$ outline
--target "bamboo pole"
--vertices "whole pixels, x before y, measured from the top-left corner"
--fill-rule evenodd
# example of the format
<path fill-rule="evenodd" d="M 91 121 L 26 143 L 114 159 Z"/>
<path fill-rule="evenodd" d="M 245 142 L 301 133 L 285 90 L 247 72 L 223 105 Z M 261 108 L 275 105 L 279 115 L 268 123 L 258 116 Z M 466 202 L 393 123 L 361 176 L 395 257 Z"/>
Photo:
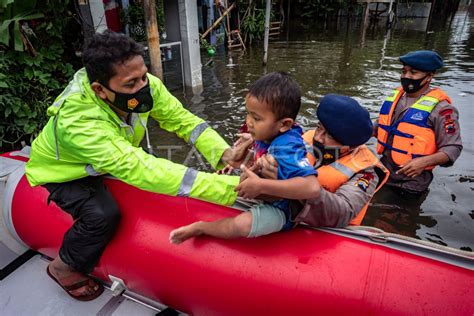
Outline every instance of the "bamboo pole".
<path fill-rule="evenodd" d="M 264 46 L 264 50 L 263 63 L 264 67 L 267 63 L 268 55 L 268 51 L 269 31 L 270 18 L 271 6 L 271 0 L 266 0 L 266 4 L 265 23 L 265 27 Z"/>
<path fill-rule="evenodd" d="M 226 16 L 226 31 L 230 37 L 231 28 L 230 30 L 230 17 L 228 13 Z M 227 0 L 224 0 L 224 4 L 226 8 L 228 7 L 228 3 Z"/>
<path fill-rule="evenodd" d="M 389 5 L 388 14 L 388 28 L 391 28 L 393 23 L 394 17 L 393 8 L 393 4 L 394 0 L 391 0 Z"/>
<path fill-rule="evenodd" d="M 213 24 L 213 25 L 200 36 L 203 38 L 205 38 L 208 34 L 211 31 L 221 22 L 224 17 L 226 17 L 229 12 L 235 7 L 235 3 L 233 3 Z"/>
<path fill-rule="evenodd" d="M 163 81 L 163 73 L 161 60 L 161 56 L 158 26 L 156 16 L 156 11 L 155 0 L 144 0 L 143 3 L 144 9 L 145 21 L 147 33 L 148 47 L 151 65 L 150 72 L 154 75 L 158 77 Z"/>

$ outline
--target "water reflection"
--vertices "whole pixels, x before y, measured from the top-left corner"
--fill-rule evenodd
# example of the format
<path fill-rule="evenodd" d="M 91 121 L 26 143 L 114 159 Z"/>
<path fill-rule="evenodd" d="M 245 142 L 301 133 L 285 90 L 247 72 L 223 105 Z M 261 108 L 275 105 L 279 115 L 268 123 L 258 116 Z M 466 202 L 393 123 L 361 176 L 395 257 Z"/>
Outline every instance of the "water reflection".
<path fill-rule="evenodd" d="M 204 91 L 201 96 L 187 97 L 177 91 L 173 91 L 192 112 L 205 119 L 231 143 L 244 118 L 244 97 L 249 85 L 266 72 L 281 70 L 290 73 L 300 84 L 303 94 L 303 104 L 297 120 L 306 129 L 316 124 L 315 109 L 322 96 L 328 93 L 337 93 L 352 96 L 368 109 L 373 118 L 377 117 L 380 106 L 387 93 L 399 85 L 399 75 L 401 66 L 397 58 L 410 50 L 435 49 L 445 58 L 445 66 L 435 77 L 434 84 L 442 87 L 450 96 L 460 112 L 460 122 L 463 135 L 464 152 L 452 168 L 435 168 L 435 178 L 430 187 L 430 191 L 425 200 L 412 203 L 408 200 L 403 206 L 399 200 L 390 200 L 382 195 L 373 205 L 384 205 L 379 210 L 369 212 L 366 223 L 391 231 L 413 236 L 458 248 L 474 249 L 474 229 L 472 200 L 474 188 L 474 171 L 472 163 L 474 159 L 474 145 L 470 130 L 474 130 L 473 87 L 474 77 L 474 19 L 465 12 L 459 12 L 450 24 L 431 27 L 435 31 L 424 32 L 410 27 L 424 21 L 400 21 L 387 33 L 383 24 L 369 28 L 362 40 L 359 20 L 349 23 L 343 18 L 340 25 L 328 23 L 324 26 L 313 24 L 300 28 L 290 28 L 288 42 L 284 33 L 282 40 L 270 44 L 268 64 L 266 68 L 261 67 L 262 48 L 257 46 L 249 48 L 244 56 L 233 52 L 231 56 L 220 50 L 211 62 L 208 56 L 202 55 Z M 190 148 L 177 138 L 159 130 L 157 126 L 152 126 L 152 136 L 155 143 L 160 145 L 181 146 L 172 151 L 171 159 L 180 163 L 184 162 L 202 169 L 208 168 L 195 157 L 188 156 Z M 166 158 L 168 151 L 163 149 L 157 152 Z"/>
<path fill-rule="evenodd" d="M 428 196 L 428 191 L 420 196 L 408 193 L 392 187 L 382 187 L 376 194 L 371 202 L 365 218 L 363 224 L 364 225 L 377 227 L 387 232 L 394 232 L 411 237 L 417 237 L 416 231 L 423 225 L 430 228 L 435 226 L 437 222 L 433 217 L 424 215 L 421 206 Z M 437 242 L 441 244 L 446 245 L 444 242 Z"/>

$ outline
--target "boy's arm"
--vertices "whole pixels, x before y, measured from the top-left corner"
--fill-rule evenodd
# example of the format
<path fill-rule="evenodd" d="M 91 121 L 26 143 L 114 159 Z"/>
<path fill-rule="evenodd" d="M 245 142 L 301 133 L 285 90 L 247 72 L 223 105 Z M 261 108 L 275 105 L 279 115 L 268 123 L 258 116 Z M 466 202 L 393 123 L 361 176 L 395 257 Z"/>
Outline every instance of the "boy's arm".
<path fill-rule="evenodd" d="M 369 167 L 353 176 L 348 182 L 342 185 L 333 193 L 321 188 L 319 198 L 306 200 L 304 206 L 295 219 L 296 222 L 303 222 L 309 225 L 317 227 L 345 227 L 360 213 L 369 202 L 375 193 L 379 179 L 373 167 Z"/>
<path fill-rule="evenodd" d="M 310 164 L 306 157 L 306 150 L 305 145 L 300 135 L 296 131 L 291 131 L 274 139 L 268 149 L 268 154 L 274 156 L 278 164 L 277 171 L 278 180 L 268 179 L 262 179 L 250 170 L 244 166 L 242 170 L 244 180 L 240 184 L 236 189 L 239 196 L 246 198 L 254 198 L 258 196 L 270 196 L 277 197 L 281 199 L 307 199 L 319 196 L 320 186 L 316 176 L 317 172 Z"/>
<path fill-rule="evenodd" d="M 238 193 L 239 196 L 250 199 L 260 196 L 270 196 L 282 199 L 314 199 L 319 197 L 321 187 L 317 178 L 315 175 L 309 175 L 305 177 L 296 177 L 284 180 L 263 179 L 244 166 L 241 171 L 246 174 L 246 179 L 239 184 L 235 189 Z"/>

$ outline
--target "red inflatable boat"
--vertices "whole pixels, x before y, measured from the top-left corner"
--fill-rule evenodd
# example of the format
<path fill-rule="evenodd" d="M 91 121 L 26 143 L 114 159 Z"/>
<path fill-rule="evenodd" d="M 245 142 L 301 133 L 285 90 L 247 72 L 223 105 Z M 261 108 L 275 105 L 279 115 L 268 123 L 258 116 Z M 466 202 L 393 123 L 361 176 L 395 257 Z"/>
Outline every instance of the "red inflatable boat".
<path fill-rule="evenodd" d="M 106 184 L 115 197 L 122 212 L 121 224 L 114 238 L 105 251 L 93 274 L 108 284 L 121 278 L 127 291 L 135 292 L 186 313 L 197 315 L 298 315 L 330 314 L 393 315 L 474 315 L 474 260 L 471 253 L 450 250 L 443 247 L 432 247 L 425 244 L 369 231 L 360 232 L 344 229 L 324 230 L 299 227 L 290 231 L 254 239 L 220 240 L 209 237 L 194 238 L 179 245 L 170 244 L 168 238 L 171 230 L 197 220 L 213 220 L 236 215 L 239 210 L 188 198 L 168 196 L 142 191 L 115 179 L 107 179 Z M 25 246 L 50 257 L 56 257 L 64 233 L 71 225 L 71 217 L 53 204 L 47 205 L 47 191 L 41 187 L 31 188 L 24 176 L 24 158 L 22 152 L 6 153 L 0 159 L 5 184 L 3 189 L 0 240 L 18 253 Z"/>

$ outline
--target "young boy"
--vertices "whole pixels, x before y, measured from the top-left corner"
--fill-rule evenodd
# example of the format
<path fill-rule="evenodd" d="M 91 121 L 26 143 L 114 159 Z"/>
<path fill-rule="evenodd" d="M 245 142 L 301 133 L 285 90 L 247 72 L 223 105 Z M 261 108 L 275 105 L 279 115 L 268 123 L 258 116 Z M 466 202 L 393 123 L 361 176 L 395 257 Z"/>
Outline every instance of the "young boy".
<path fill-rule="evenodd" d="M 247 113 L 246 122 L 248 131 L 256 142 L 255 149 L 258 157 L 265 153 L 271 154 L 278 161 L 278 180 L 300 177 L 298 181 L 286 189 L 302 193 L 301 198 L 308 198 L 312 196 L 313 188 L 317 188 L 317 172 L 310 164 L 306 157 L 306 151 L 301 128 L 294 124 L 301 104 L 301 93 L 298 85 L 287 73 L 275 72 L 262 77 L 252 85 L 246 97 L 246 105 Z M 212 222 L 204 222 L 200 221 L 174 230 L 170 233 L 170 242 L 178 244 L 194 236 L 205 235 L 228 239 L 242 237 L 256 237 L 283 230 L 288 230 L 293 226 L 290 220 L 289 200 L 278 200 L 270 204 L 264 203 L 253 206 L 249 212 L 244 212 L 233 218 L 228 218 Z M 260 181 L 275 181 L 273 180 L 261 179 Z M 283 198 L 284 194 L 274 194 Z M 246 172 L 243 167 L 244 181 Z"/>

